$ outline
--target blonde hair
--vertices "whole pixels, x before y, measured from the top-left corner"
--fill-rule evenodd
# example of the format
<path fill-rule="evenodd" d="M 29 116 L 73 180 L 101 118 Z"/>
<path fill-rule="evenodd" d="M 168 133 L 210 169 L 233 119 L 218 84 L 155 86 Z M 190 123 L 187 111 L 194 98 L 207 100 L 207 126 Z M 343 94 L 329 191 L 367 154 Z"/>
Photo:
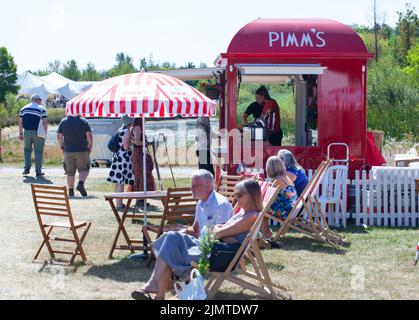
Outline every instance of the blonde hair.
<path fill-rule="evenodd" d="M 275 178 L 283 176 L 286 174 L 286 169 L 284 164 L 280 157 L 276 156 L 271 156 L 267 161 L 266 165 L 266 169 L 267 175 L 270 178 Z"/>
<path fill-rule="evenodd" d="M 263 212 L 263 207 L 262 194 L 259 183 L 256 180 L 250 179 L 239 182 L 235 187 L 236 191 L 237 192 L 242 193 L 246 193 L 248 194 L 250 199 L 251 205 L 254 208 L 259 212 Z"/>

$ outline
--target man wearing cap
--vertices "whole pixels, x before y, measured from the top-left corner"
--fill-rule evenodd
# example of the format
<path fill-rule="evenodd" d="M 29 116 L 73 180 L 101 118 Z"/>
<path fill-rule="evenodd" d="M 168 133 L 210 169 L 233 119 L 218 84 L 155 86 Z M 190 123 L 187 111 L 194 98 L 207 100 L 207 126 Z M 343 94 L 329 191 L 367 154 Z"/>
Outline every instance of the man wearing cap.
<path fill-rule="evenodd" d="M 38 136 L 38 131 L 40 124 L 43 126 L 46 133 L 48 128 L 47 113 L 45 107 L 41 105 L 42 100 L 39 95 L 34 94 L 31 98 L 31 103 L 30 103 L 22 108 L 19 114 L 18 124 L 19 128 L 19 139 L 24 141 L 24 169 L 23 174 L 25 175 L 30 174 L 32 149 L 34 150 L 35 157 L 36 175 L 38 177 L 43 176 L 42 168 L 45 139 L 44 137 Z"/>
<path fill-rule="evenodd" d="M 61 120 L 57 132 L 57 140 L 60 147 L 64 154 L 64 169 L 67 176 L 67 183 L 69 190 L 69 196 L 74 198 L 74 187 L 76 170 L 79 174 L 79 181 L 76 190 L 78 190 L 83 197 L 87 197 L 87 192 L 84 185 L 90 170 L 90 155 L 93 145 L 93 138 L 90 126 L 85 118 L 83 118 L 79 115 L 75 116 L 68 116 Z"/>

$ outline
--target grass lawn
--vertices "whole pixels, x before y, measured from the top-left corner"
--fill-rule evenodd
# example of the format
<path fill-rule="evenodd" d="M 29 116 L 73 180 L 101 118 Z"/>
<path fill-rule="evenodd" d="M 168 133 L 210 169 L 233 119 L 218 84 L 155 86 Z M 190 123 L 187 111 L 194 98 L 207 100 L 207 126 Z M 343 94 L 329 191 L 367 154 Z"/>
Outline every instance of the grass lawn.
<path fill-rule="evenodd" d="M 130 292 L 148 279 L 152 270 L 146 267 L 144 263 L 127 260 L 129 252 L 121 251 L 116 252 L 114 259 L 108 260 L 108 255 L 116 228 L 116 222 L 108 204 L 103 197 L 104 192 L 112 191 L 112 186 L 105 182 L 105 177 L 92 176 L 87 182 L 88 199 L 75 198 L 70 201 L 76 219 L 89 219 L 93 223 L 84 246 L 89 262 L 86 266 L 78 263 L 71 267 L 67 267 L 30 262 L 41 241 L 41 236 L 34 212 L 29 183 L 36 182 L 35 178 L 24 178 L 14 173 L 0 173 L 0 215 L 3 221 L 0 225 L 0 299 L 130 299 Z M 288 234 L 283 241 L 280 249 L 264 250 L 263 255 L 273 279 L 288 288 L 290 293 L 294 299 L 419 299 L 419 268 L 413 266 L 416 244 L 419 239 L 418 229 L 349 227 L 345 230 L 338 230 L 348 237 L 350 246 L 339 251 L 296 233 Z M 259 299 L 258 295 L 242 290 L 234 284 L 225 284 L 217 298 L 222 299 Z M 55 176 L 46 176 L 42 183 L 65 184 L 65 178 L 59 174 Z M 127 222 L 127 227 L 130 234 L 139 236 L 140 225 Z M 162 207 L 159 202 L 152 201 L 154 211 L 161 211 Z M 176 179 L 179 186 L 188 184 L 188 178 Z M 165 188 L 170 186 L 171 179 L 164 179 Z M 44 251 L 43 258 L 47 257 Z"/>

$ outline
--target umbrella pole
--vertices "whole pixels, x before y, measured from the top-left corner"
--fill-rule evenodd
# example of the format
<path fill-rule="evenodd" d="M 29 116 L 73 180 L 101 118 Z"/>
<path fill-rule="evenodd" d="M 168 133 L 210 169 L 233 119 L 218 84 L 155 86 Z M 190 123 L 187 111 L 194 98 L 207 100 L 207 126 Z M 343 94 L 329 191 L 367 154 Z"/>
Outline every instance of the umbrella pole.
<path fill-rule="evenodd" d="M 147 146 L 146 148 L 145 123 L 145 117 L 143 117 L 142 120 L 142 134 L 143 146 L 142 144 L 143 150 L 143 184 L 144 194 L 148 193 L 147 192 L 146 179 L 146 154 Z M 145 198 L 144 203 L 144 226 L 147 226 L 147 201 Z M 145 236 L 143 233 L 143 236 L 144 256 L 148 256 L 148 251 L 146 248 L 148 244 Z"/>
<path fill-rule="evenodd" d="M 142 138 L 143 146 L 142 144 L 143 152 L 143 189 L 145 195 L 147 193 L 146 180 L 146 158 L 145 125 L 145 117 L 142 117 Z M 143 260 L 148 259 L 149 255 L 147 249 L 148 243 L 147 239 L 143 233 L 143 247 L 144 249 L 142 254 L 132 254 L 129 258 L 129 259 L 136 260 Z M 144 203 L 144 226 L 147 226 L 147 203 L 146 198 L 145 196 Z"/>

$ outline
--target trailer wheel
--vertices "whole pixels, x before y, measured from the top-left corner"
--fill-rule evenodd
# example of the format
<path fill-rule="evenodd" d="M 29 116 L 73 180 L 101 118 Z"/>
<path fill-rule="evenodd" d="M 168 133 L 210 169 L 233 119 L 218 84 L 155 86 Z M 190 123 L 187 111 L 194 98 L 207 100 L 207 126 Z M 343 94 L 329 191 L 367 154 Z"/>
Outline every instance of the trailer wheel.
<path fill-rule="evenodd" d="M 111 162 L 109 159 L 106 164 L 106 167 L 109 168 L 110 168 L 112 163 Z"/>
<path fill-rule="evenodd" d="M 93 163 L 92 161 L 92 167 L 94 168 L 98 168 L 99 166 L 98 162 L 94 161 Z"/>

